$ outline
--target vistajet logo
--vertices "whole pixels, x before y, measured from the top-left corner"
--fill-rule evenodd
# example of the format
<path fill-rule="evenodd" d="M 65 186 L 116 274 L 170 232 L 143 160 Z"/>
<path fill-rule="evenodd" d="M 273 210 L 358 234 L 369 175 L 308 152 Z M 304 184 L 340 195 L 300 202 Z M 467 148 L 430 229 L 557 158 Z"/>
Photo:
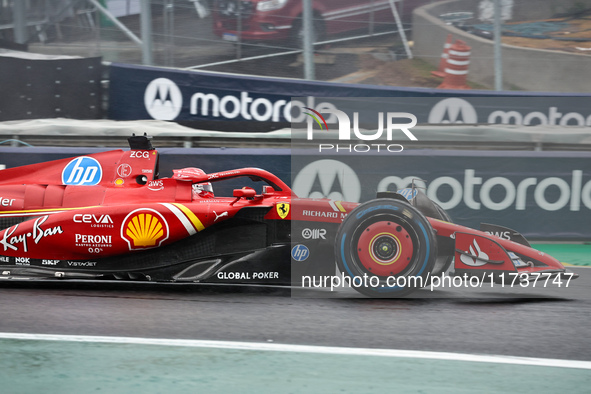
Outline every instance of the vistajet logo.
<path fill-rule="evenodd" d="M 362 132 L 359 126 L 359 112 L 353 112 L 353 124 L 351 124 L 350 118 L 345 112 L 335 109 L 325 109 L 322 113 L 332 114 L 336 117 L 338 125 L 338 141 L 350 141 L 355 139 L 363 141 L 376 141 L 384 139 L 384 130 L 386 135 L 384 140 L 393 141 L 396 132 L 400 136 L 400 131 L 407 138 L 412 141 L 418 141 L 417 137 L 409 130 L 417 124 L 417 120 L 416 116 L 410 113 L 402 112 L 396 112 L 378 113 L 378 126 L 376 130 Z M 372 151 L 385 151 L 394 153 L 403 151 L 403 146 L 399 144 L 379 143 L 336 144 L 320 143 L 318 146 L 320 152 L 332 151 L 337 152 L 353 152 L 362 153 Z M 323 122 L 327 132 L 328 127 L 324 118 L 321 114 L 310 108 L 305 108 L 312 111 L 321 118 L 319 119 L 312 115 L 308 114 L 315 120 L 322 130 Z M 314 140 L 314 126 L 312 122 L 308 122 L 307 135 L 308 140 Z M 408 122 L 400 123 L 399 120 L 405 120 Z"/>

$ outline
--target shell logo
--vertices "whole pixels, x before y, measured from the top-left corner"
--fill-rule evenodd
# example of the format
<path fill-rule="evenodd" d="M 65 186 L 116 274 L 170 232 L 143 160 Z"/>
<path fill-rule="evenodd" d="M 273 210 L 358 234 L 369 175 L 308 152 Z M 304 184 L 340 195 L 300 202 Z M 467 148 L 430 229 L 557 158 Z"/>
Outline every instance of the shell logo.
<path fill-rule="evenodd" d="M 129 244 L 129 250 L 146 249 L 160 246 L 169 236 L 169 229 L 168 224 L 162 215 L 155 210 L 147 208 L 143 208 L 132 211 L 124 220 L 121 229 L 121 237 Z"/>

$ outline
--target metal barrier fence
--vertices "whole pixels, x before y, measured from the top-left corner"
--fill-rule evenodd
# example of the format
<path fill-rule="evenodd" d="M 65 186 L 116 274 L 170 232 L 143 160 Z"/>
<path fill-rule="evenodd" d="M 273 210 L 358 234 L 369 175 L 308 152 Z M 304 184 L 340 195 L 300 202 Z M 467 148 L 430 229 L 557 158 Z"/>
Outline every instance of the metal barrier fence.
<path fill-rule="evenodd" d="M 106 62 L 145 63 L 141 46 L 150 45 L 150 65 L 201 68 L 263 56 L 279 56 L 278 60 L 264 64 L 258 73 L 272 75 L 279 68 L 286 68 L 285 76 L 303 66 L 300 57 L 303 35 L 302 0 L 267 1 L 255 2 L 244 0 L 145 0 L 150 6 L 146 14 L 150 18 L 149 29 L 142 25 L 140 11 L 143 0 L 40 0 L 23 12 L 28 24 L 34 23 L 36 28 L 26 28 L 25 41 L 36 51 L 85 56 L 102 56 Z M 351 40 L 364 39 L 362 47 L 380 47 L 387 53 L 393 46 L 402 44 L 391 34 L 400 32 L 392 11 L 394 5 L 405 29 L 409 29 L 412 9 L 430 0 L 418 0 L 320 1 L 312 1 L 313 12 L 311 24 L 313 37 L 319 62 L 334 64 L 331 45 L 340 45 Z M 15 16 L 13 1 L 3 0 L 4 29 L 0 34 L 12 40 Z M 234 66 L 233 71 L 248 69 L 248 65 Z"/>

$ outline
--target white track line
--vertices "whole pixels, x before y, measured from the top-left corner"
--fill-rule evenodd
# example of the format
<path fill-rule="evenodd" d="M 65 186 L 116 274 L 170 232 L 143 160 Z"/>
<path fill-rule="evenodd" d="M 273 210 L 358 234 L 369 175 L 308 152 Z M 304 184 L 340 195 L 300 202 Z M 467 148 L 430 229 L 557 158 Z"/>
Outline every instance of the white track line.
<path fill-rule="evenodd" d="M 453 361 L 476 362 L 566 368 L 591 369 L 591 361 L 584 361 L 492 355 L 479 355 L 443 352 L 416 351 L 410 350 L 384 349 L 336 347 L 265 343 L 221 341 L 164 339 L 123 337 L 38 334 L 0 333 L 0 339 L 77 342 L 90 343 L 129 344 L 186 347 L 226 349 L 250 351 L 267 351 L 359 356 L 372 356 L 402 358 L 412 358 Z"/>

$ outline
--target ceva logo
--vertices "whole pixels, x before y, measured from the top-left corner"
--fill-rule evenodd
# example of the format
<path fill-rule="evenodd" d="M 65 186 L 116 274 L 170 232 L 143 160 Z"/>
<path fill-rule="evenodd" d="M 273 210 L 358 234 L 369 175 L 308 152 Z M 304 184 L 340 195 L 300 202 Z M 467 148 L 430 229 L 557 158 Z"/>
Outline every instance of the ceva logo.
<path fill-rule="evenodd" d="M 475 124 L 479 122 L 475 108 L 468 101 L 458 98 L 447 98 L 440 101 L 431 109 L 428 119 L 429 123 L 443 124 L 450 123 L 456 123 Z"/>
<path fill-rule="evenodd" d="M 62 184 L 67 185 L 90 186 L 97 185 L 102 180 L 102 169 L 100 163 L 94 158 L 86 156 L 82 156 L 71 160 L 66 166 L 62 172 Z"/>
<path fill-rule="evenodd" d="M 166 78 L 159 78 L 150 82 L 147 86 L 144 95 L 144 102 L 146 110 L 151 117 L 157 120 L 162 120 L 166 121 L 173 120 L 181 113 L 183 101 L 182 94 L 178 86 L 172 81 Z"/>

